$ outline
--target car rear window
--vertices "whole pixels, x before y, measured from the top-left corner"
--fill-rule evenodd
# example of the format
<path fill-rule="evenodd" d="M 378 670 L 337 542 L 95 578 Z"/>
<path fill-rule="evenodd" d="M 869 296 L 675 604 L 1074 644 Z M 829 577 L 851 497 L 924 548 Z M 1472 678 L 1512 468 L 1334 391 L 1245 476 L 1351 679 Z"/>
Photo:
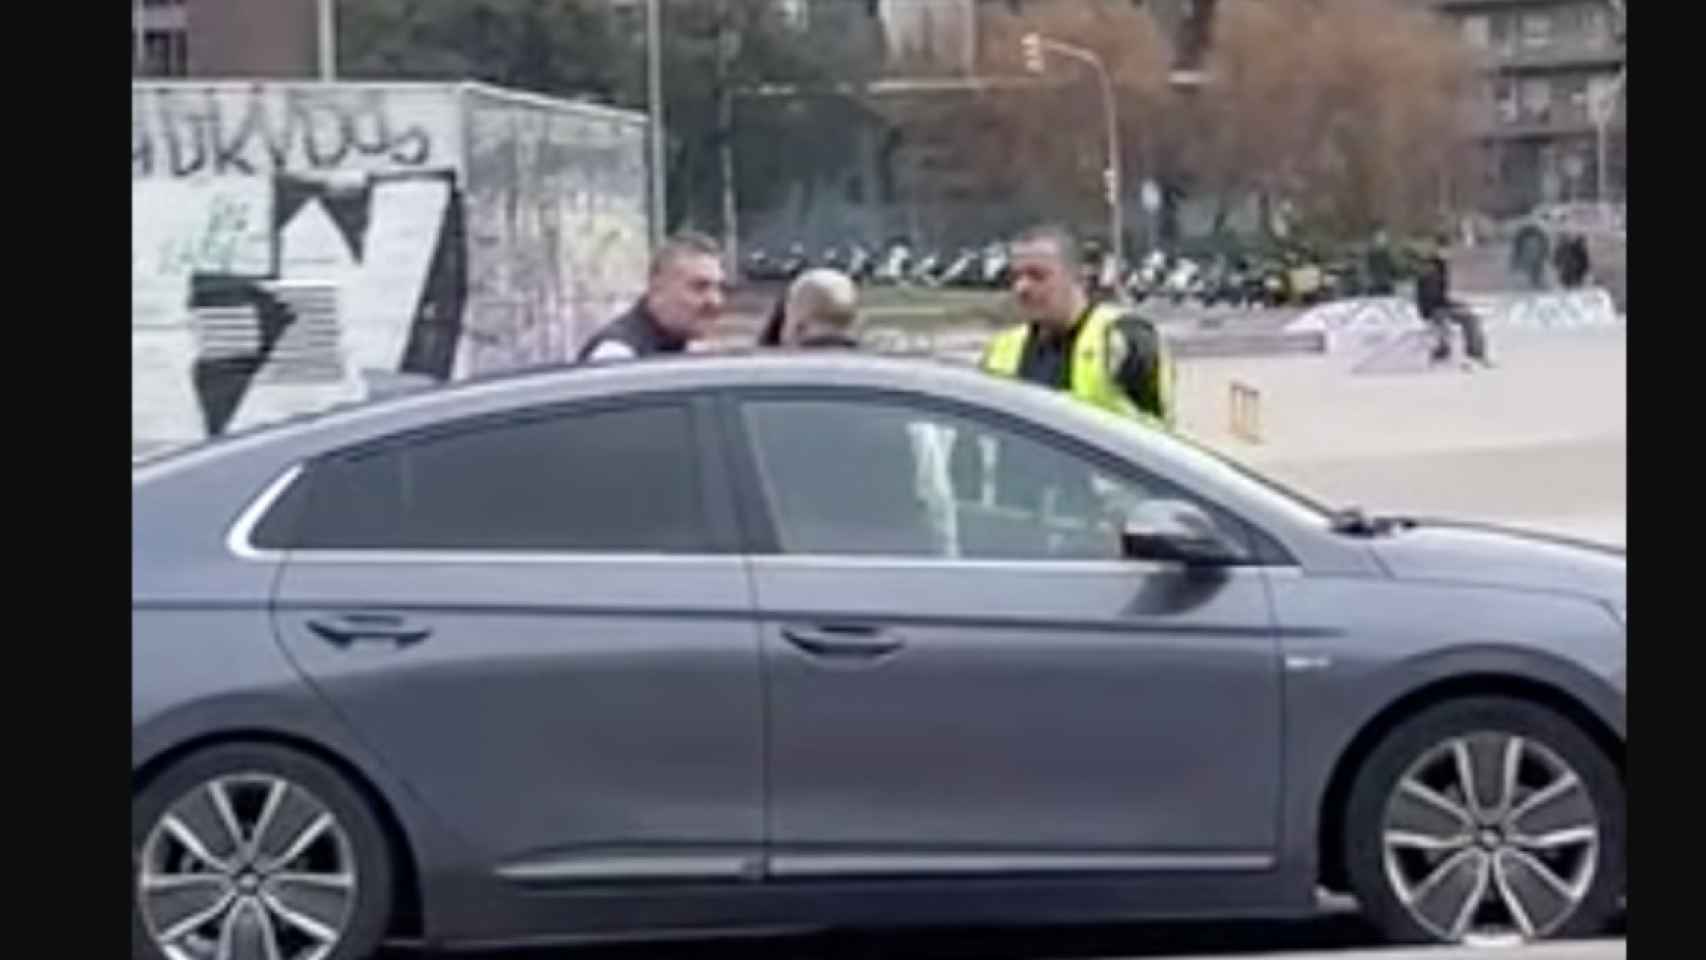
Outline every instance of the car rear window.
<path fill-rule="evenodd" d="M 333 550 L 700 552 L 708 549 L 707 525 L 700 491 L 690 415 L 684 405 L 658 404 L 620 409 L 556 414 L 486 423 L 322 459 L 285 492 L 254 530 L 251 541 L 257 547 Z"/>

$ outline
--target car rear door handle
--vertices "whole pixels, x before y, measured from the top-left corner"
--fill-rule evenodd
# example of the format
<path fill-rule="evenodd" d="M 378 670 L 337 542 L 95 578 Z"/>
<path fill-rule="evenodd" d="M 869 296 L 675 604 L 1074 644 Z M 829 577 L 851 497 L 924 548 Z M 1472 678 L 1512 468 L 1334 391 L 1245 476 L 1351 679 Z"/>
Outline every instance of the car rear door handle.
<path fill-rule="evenodd" d="M 326 615 L 308 620 L 308 626 L 311 631 L 336 646 L 346 648 L 358 642 L 388 642 L 400 647 L 412 645 L 426 639 L 431 633 L 431 628 L 411 621 L 401 615 L 385 613 L 352 612 Z"/>
<path fill-rule="evenodd" d="M 874 658 L 892 653 L 902 648 L 904 644 L 900 638 L 877 627 L 864 625 L 828 625 L 786 625 L 781 630 L 783 637 L 796 647 L 814 656 L 840 658 Z"/>

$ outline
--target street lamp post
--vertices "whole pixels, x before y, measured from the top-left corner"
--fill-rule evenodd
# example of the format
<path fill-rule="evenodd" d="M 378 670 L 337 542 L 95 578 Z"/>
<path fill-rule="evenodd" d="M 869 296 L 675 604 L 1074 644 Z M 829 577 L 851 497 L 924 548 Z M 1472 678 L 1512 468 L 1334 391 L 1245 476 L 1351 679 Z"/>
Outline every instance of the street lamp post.
<path fill-rule="evenodd" d="M 336 43 L 335 0 L 318 0 L 317 7 L 318 54 L 319 66 L 319 80 L 332 83 L 336 78 Z"/>
<path fill-rule="evenodd" d="M 133 76 L 146 76 L 145 12 L 143 0 L 133 0 L 133 39 L 134 51 Z"/>
<path fill-rule="evenodd" d="M 1030 32 L 1022 38 L 1022 50 L 1027 70 L 1040 74 L 1044 69 L 1043 51 L 1050 51 L 1088 64 L 1096 74 L 1101 90 L 1105 116 L 1107 143 L 1107 166 L 1104 174 L 1110 213 L 1111 244 L 1117 270 L 1124 268 L 1123 217 L 1120 151 L 1116 104 L 1110 77 L 1099 57 L 1092 51 L 1067 44 Z"/>
<path fill-rule="evenodd" d="M 1596 129 L 1597 155 L 1596 159 L 1597 199 L 1603 209 L 1609 205 L 1609 152 L 1608 143 L 1610 122 L 1615 114 L 1617 101 L 1626 82 L 1626 64 L 1619 72 L 1614 82 L 1603 90 L 1602 95 L 1589 103 Z"/>
<path fill-rule="evenodd" d="M 661 55 L 661 21 L 659 0 L 647 0 L 646 16 L 647 32 L 646 46 L 647 56 L 650 163 L 649 168 L 650 223 L 651 244 L 654 251 L 662 244 L 666 215 L 664 166 L 664 129 Z"/>

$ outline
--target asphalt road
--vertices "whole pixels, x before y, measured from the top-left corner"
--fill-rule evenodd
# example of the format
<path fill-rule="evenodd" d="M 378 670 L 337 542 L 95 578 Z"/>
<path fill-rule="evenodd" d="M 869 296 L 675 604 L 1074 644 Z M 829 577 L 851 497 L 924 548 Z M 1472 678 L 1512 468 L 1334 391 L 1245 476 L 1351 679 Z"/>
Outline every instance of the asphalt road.
<path fill-rule="evenodd" d="M 1514 949 L 1432 948 L 1384 948 L 1353 913 L 1341 912 L 1311 920 L 1292 922 L 1207 922 L 1075 927 L 844 933 L 766 938 L 751 938 L 458 954 L 462 960 L 630 960 L 666 956 L 674 960 L 1002 960 L 1123 960 L 1133 958 L 1271 957 L 1286 960 L 1625 960 L 1627 952 L 1625 932 L 1621 927 L 1613 939 L 1579 943 L 1545 944 Z M 425 960 L 418 952 L 398 950 L 386 954 L 382 960 Z"/>

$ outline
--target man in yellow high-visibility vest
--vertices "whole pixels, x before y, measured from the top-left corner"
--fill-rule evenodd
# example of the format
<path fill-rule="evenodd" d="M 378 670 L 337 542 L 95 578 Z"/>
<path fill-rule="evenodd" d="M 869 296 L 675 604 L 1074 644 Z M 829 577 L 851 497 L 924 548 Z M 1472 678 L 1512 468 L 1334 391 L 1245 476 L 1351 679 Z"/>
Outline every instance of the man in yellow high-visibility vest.
<path fill-rule="evenodd" d="M 1011 244 L 1012 297 L 1025 322 L 998 333 L 986 349 L 981 365 L 986 371 L 1066 391 L 1087 403 L 1170 430 L 1175 422 L 1172 358 L 1156 325 L 1112 303 L 1092 303 L 1082 285 L 1080 244 L 1068 229 L 1053 225 L 1034 227 L 1018 235 Z"/>

